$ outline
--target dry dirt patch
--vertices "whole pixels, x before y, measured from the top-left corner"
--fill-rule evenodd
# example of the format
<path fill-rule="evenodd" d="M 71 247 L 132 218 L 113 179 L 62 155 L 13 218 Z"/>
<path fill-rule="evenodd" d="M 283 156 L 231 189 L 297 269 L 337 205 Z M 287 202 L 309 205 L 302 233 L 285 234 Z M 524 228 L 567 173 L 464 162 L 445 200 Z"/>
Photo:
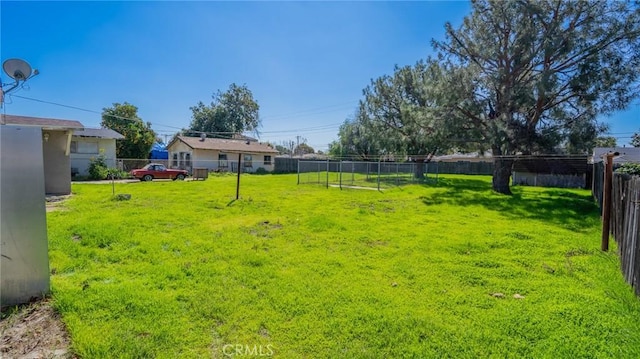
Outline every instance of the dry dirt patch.
<path fill-rule="evenodd" d="M 59 210 L 63 209 L 64 201 L 70 197 L 72 195 L 55 196 L 51 195 L 47 195 L 46 198 L 46 210 L 47 212 Z"/>
<path fill-rule="evenodd" d="M 70 341 L 64 325 L 61 321 L 59 314 L 54 311 L 49 300 L 43 300 L 38 302 L 23 306 L 8 314 L 4 312 L 0 325 L 0 358 L 28 359 L 45 358 L 76 358 L 69 351 Z"/>

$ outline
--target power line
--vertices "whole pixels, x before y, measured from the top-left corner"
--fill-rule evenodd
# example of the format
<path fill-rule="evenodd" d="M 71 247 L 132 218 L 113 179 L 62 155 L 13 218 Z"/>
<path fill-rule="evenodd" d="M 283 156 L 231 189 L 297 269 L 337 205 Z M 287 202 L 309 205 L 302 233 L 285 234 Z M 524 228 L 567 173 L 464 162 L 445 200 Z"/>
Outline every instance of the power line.
<path fill-rule="evenodd" d="M 74 106 L 53 102 L 37 99 L 18 95 L 12 94 L 8 95 L 11 97 L 15 97 L 32 101 L 49 104 L 64 107 L 78 110 L 87 112 L 100 114 L 101 113 L 93 110 L 87 109 L 86 109 Z"/>
<path fill-rule="evenodd" d="M 319 132 L 331 130 L 342 124 L 340 123 L 336 123 L 334 124 L 329 124 L 306 128 L 288 130 L 272 131 L 265 131 L 260 133 L 278 134 L 308 132 L 312 133 L 315 131 Z M 88 112 L 102 115 L 102 112 L 70 105 L 28 97 L 17 95 L 9 95 L 19 98 L 36 102 L 48 104 Z M 198 131 L 186 129 L 190 132 L 195 133 L 204 133 L 210 135 L 234 134 L 237 132 L 222 131 L 214 132 Z M 180 130 L 185 130 L 184 128 L 151 122 L 152 125 L 163 127 Z M 142 120 L 138 118 L 131 118 L 115 115 L 107 115 L 112 117 L 124 120 L 135 121 Z M 332 105 L 319 108 L 318 109 L 334 107 L 339 105 Z M 305 111 L 298 111 L 301 112 L 308 112 L 314 110 L 307 110 Z"/>
<path fill-rule="evenodd" d="M 69 105 L 48 101 L 17 95 L 10 95 L 10 96 L 37 102 L 49 104 L 64 107 L 78 110 L 102 115 L 102 112 L 97 111 Z M 143 121 L 139 118 L 132 118 L 109 114 L 108 116 L 124 120 L 135 121 Z M 170 128 L 177 129 L 181 130 L 183 128 L 172 126 L 156 123 L 151 123 L 157 126 L 165 127 Z"/>

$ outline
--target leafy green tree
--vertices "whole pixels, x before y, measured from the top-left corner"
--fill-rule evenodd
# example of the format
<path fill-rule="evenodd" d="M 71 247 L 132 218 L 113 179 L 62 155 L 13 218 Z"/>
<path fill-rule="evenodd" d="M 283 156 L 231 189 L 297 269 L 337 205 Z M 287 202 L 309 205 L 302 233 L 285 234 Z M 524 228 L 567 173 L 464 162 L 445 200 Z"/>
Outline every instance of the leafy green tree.
<path fill-rule="evenodd" d="M 156 134 L 151 128 L 151 123 L 142 121 L 137 114 L 138 108 L 131 104 L 125 102 L 122 104 L 118 103 L 114 103 L 112 107 L 107 108 L 103 108 L 101 126 L 111 129 L 123 135 L 125 138 L 116 142 L 116 156 L 119 158 L 132 158 L 137 159 L 148 158 L 151 149 L 156 138 Z"/>
<path fill-rule="evenodd" d="M 374 161 L 378 159 L 381 153 L 381 146 L 380 135 L 374 126 L 368 122 L 366 115 L 361 111 L 357 111 L 355 117 L 346 121 L 339 127 L 339 140 L 331 143 L 329 147 L 329 152 L 333 157 L 340 158 L 349 158 L 362 161 Z"/>
<path fill-rule="evenodd" d="M 190 107 L 192 114 L 192 120 L 188 130 L 182 131 L 188 133 L 200 133 L 204 132 L 213 137 L 230 138 L 235 134 L 247 131 L 257 131 L 260 125 L 259 112 L 259 105 L 253 97 L 253 95 L 246 85 L 239 86 L 233 83 L 226 92 L 219 91 L 212 96 L 212 101 L 209 106 L 200 101 L 196 106 Z"/>
<path fill-rule="evenodd" d="M 298 155 L 312 154 L 315 153 L 315 150 L 309 145 L 305 143 L 300 143 L 302 144 L 297 145 L 295 149 L 294 148 L 294 153 L 296 153 Z"/>
<path fill-rule="evenodd" d="M 465 18 L 460 28 L 455 30 L 451 24 L 446 24 L 446 40 L 433 42 L 450 73 L 452 81 L 442 88 L 450 110 L 465 118 L 469 127 L 473 129 L 476 142 L 485 142 L 490 146 L 494 156 L 493 189 L 500 193 L 511 194 L 509 185 L 514 154 L 544 153 L 575 136 L 583 142 L 588 142 L 579 134 L 588 134 L 593 141 L 598 135 L 598 131 L 583 131 L 583 125 L 598 129 L 595 116 L 626 108 L 638 91 L 636 84 L 640 74 L 640 10 L 636 3 L 618 1 L 565 1 L 557 0 L 535 1 L 498 0 L 479 0 L 472 2 L 472 13 Z"/>
<path fill-rule="evenodd" d="M 635 147 L 640 147 L 640 131 L 636 132 L 638 133 L 633 134 L 631 141 L 631 145 Z"/>
<path fill-rule="evenodd" d="M 602 136 L 597 138 L 596 138 L 594 147 L 617 147 L 617 141 L 615 137 L 609 136 Z"/>
<path fill-rule="evenodd" d="M 446 75 L 438 63 L 430 59 L 426 61 L 420 61 L 413 66 L 396 67 L 393 76 L 386 75 L 372 81 L 364 91 L 364 98 L 361 102 L 356 118 L 357 126 L 348 127 L 344 130 L 355 131 L 354 137 L 358 137 L 362 131 L 369 134 L 359 150 L 365 152 L 362 147 L 368 147 L 368 151 L 382 152 L 396 155 L 407 154 L 416 164 L 415 178 L 424 178 L 424 166 L 436 153 L 446 151 L 454 145 L 453 139 L 459 127 L 454 125 L 456 118 L 443 106 L 440 88 Z M 344 131 L 346 142 L 355 142 L 348 138 L 349 133 Z"/>
<path fill-rule="evenodd" d="M 281 145 L 275 145 L 275 149 L 282 155 L 286 155 L 291 154 L 291 151 L 287 148 Z"/>

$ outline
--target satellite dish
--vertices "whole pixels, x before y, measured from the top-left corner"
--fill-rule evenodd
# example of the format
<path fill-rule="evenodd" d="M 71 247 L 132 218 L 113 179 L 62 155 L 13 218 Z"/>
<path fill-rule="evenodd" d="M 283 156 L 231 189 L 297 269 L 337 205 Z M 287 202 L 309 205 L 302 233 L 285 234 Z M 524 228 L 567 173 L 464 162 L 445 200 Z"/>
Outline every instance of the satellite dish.
<path fill-rule="evenodd" d="M 3 68 L 7 75 L 17 81 L 25 81 L 30 77 L 32 73 L 32 69 L 30 65 L 26 61 L 19 59 L 7 59 L 3 64 Z"/>

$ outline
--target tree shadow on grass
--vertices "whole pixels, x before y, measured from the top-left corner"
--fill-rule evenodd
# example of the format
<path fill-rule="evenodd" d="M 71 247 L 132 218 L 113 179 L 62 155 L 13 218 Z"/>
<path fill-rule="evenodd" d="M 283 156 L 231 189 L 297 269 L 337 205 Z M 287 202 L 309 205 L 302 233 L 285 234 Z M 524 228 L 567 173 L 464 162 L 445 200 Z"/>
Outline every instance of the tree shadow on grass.
<path fill-rule="evenodd" d="M 424 204 L 429 206 L 433 205 L 448 204 L 459 206 L 482 206 L 488 210 L 495 211 L 510 219 L 529 219 L 540 220 L 572 231 L 583 232 L 599 227 L 599 209 L 590 195 L 557 188 L 545 188 L 516 186 L 512 187 L 513 196 L 502 195 L 492 191 L 491 183 L 483 180 L 472 179 L 446 178 L 439 181 L 437 186 L 444 189 L 420 198 Z"/>

